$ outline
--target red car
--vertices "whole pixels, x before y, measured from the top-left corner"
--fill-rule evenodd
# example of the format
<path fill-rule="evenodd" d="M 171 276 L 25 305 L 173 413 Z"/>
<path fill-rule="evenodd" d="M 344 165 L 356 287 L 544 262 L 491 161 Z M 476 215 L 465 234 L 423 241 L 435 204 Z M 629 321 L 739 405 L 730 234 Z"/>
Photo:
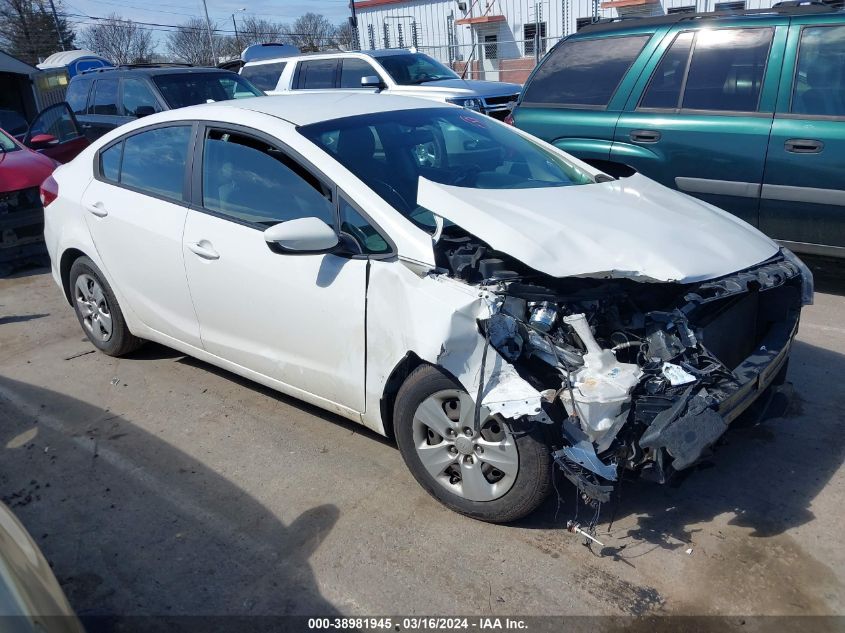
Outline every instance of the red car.
<path fill-rule="evenodd" d="M 57 165 L 71 160 L 89 144 L 88 140 L 81 134 L 75 118 L 65 103 L 46 108 L 34 120 L 21 143 L 10 134 L 0 128 L 0 274 L 6 273 L 14 265 L 36 261 L 44 256 L 43 235 L 43 207 L 39 195 L 39 187 L 46 178 L 51 175 Z"/>

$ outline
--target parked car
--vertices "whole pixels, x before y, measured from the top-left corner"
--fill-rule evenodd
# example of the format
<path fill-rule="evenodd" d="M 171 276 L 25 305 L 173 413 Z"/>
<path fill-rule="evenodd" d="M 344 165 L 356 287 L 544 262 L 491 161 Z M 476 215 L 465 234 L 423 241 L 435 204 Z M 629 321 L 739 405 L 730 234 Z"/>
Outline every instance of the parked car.
<path fill-rule="evenodd" d="M 0 502 L 0 616 L 8 625 L 8 630 L 24 633 L 84 633 L 84 629 L 71 608 L 49 564 L 33 539 L 7 506 Z"/>
<path fill-rule="evenodd" d="M 0 109 L 0 128 L 17 139 L 22 140 L 29 126 L 27 121 L 20 113 L 13 110 Z"/>
<path fill-rule="evenodd" d="M 89 144 L 76 127 L 73 117 L 65 104 L 57 104 L 41 112 L 28 129 L 24 129 L 22 142 L 0 128 L 0 270 L 8 269 L 15 263 L 44 255 L 43 234 L 43 209 L 39 194 L 39 186 L 53 171 L 58 164 L 71 159 Z"/>
<path fill-rule="evenodd" d="M 540 63 L 525 85 L 513 117 L 516 126 L 613 173 L 624 173 L 626 165 L 661 183 L 701 198 L 733 213 L 796 251 L 845 257 L 845 83 L 845 13 L 821 5 L 776 8 L 739 14 L 678 14 L 652 19 L 626 20 L 589 26 L 555 46 Z"/>
<path fill-rule="evenodd" d="M 517 129 L 463 108 L 392 95 L 312 93 L 199 106 L 160 113 L 111 132 L 57 171 L 42 187 L 47 206 L 45 233 L 54 276 L 93 345 L 108 355 L 123 356 L 150 339 L 395 437 L 407 466 L 425 489 L 451 509 L 488 521 L 511 521 L 535 509 L 550 488 L 553 461 L 589 500 L 605 501 L 624 469 L 661 481 L 698 461 L 737 416 L 784 374 L 802 303 L 812 302 L 812 275 L 792 253 L 727 213 L 638 175 L 618 180 Z"/>
<path fill-rule="evenodd" d="M 95 140 L 107 132 L 130 121 L 161 111 L 214 101 L 260 96 L 264 94 L 248 81 L 229 71 L 223 69 L 180 66 L 151 65 L 147 66 L 122 66 L 118 68 L 104 68 L 87 71 L 73 77 L 68 87 L 66 99 L 89 140 Z"/>
<path fill-rule="evenodd" d="M 458 105 L 502 119 L 507 115 L 515 102 L 520 90 L 519 84 L 463 79 L 447 66 L 425 54 L 403 49 L 388 49 L 369 51 L 290 55 L 247 62 L 239 73 L 269 94 L 274 95 L 304 90 L 361 90 L 376 91 L 386 94 L 425 98 Z"/>

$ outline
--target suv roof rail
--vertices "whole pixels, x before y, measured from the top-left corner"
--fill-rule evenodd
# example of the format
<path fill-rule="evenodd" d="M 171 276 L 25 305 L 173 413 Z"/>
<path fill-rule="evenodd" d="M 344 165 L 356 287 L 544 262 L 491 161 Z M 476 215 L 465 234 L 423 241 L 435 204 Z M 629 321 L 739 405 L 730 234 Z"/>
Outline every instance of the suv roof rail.
<path fill-rule="evenodd" d="M 824 13 L 838 13 L 840 9 L 832 5 L 816 0 L 783 0 L 771 8 L 759 9 L 747 9 L 735 11 L 728 10 L 722 11 L 680 13 L 651 17 L 630 17 L 604 18 L 582 27 L 578 33 L 598 32 L 620 28 L 627 26 L 632 22 L 638 25 L 662 25 L 679 23 L 683 21 L 713 18 L 752 15 L 792 15 Z"/>
<path fill-rule="evenodd" d="M 188 63 L 170 62 L 163 62 L 159 63 L 140 63 L 122 64 L 117 67 L 123 69 L 142 68 L 159 68 L 182 67 L 193 67 L 193 64 Z"/>

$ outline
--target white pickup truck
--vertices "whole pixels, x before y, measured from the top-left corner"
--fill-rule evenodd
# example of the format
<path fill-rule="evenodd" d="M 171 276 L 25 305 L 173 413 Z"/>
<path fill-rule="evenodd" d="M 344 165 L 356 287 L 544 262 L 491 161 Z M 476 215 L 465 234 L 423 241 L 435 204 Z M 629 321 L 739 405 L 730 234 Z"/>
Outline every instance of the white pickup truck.
<path fill-rule="evenodd" d="M 475 80 L 464 80 L 447 66 L 427 55 L 405 49 L 307 54 L 296 53 L 252 60 L 245 54 L 240 74 L 268 94 L 275 95 L 302 90 L 364 90 L 424 98 L 460 105 L 503 120 L 508 115 L 516 101 L 521 89 L 520 84 Z"/>

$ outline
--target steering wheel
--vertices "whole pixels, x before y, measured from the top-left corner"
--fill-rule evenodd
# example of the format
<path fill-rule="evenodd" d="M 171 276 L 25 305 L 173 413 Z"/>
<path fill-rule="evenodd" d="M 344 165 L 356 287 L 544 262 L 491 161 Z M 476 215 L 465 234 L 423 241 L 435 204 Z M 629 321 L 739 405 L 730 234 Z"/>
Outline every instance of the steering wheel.
<path fill-rule="evenodd" d="M 399 210 L 408 213 L 413 208 L 408 202 L 405 197 L 400 194 L 395 187 L 384 181 L 379 179 L 372 179 L 369 184 L 375 190 L 390 204 Z"/>
<path fill-rule="evenodd" d="M 341 232 L 345 233 L 354 239 L 359 247 L 362 255 L 365 251 L 366 252 L 367 236 L 361 228 L 350 223 L 346 222 L 341 225 Z"/>

